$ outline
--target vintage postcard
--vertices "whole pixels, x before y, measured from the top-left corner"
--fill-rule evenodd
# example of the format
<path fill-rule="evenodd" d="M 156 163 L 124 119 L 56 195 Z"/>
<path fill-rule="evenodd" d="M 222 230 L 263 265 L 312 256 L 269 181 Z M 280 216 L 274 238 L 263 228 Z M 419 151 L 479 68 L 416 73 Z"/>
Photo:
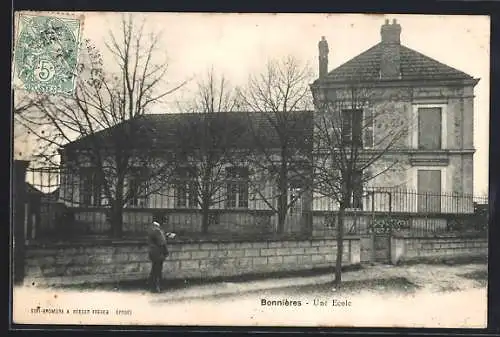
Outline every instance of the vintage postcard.
<path fill-rule="evenodd" d="M 12 244 L 12 321 L 17 324 L 208 326 L 485 328 L 487 319 L 489 98 L 490 21 L 488 16 L 331 14 L 267 14 L 68 12 L 32 12 L 15 12 L 12 71 L 14 131 L 14 162 Z"/>

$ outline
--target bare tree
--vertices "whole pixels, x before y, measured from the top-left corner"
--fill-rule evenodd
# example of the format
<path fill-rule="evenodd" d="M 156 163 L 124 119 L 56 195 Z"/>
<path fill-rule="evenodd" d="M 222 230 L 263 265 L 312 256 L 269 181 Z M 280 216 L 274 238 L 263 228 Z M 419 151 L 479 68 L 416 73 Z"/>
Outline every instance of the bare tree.
<path fill-rule="evenodd" d="M 363 188 L 370 181 L 392 169 L 403 165 L 398 160 L 393 158 L 389 161 L 382 162 L 385 156 L 395 149 L 405 146 L 409 127 L 408 118 L 397 106 L 397 100 L 383 99 L 380 91 L 355 79 L 337 88 L 327 89 L 312 85 L 316 109 L 314 137 L 314 189 L 316 193 L 332 201 L 338 206 L 337 227 L 337 251 L 335 271 L 335 285 L 340 287 L 345 225 L 344 222 L 346 210 L 353 208 L 357 209 L 362 208 L 363 198 Z"/>
<path fill-rule="evenodd" d="M 26 92 L 21 95 L 16 95 L 18 96 L 13 95 L 13 110 L 14 116 L 22 114 L 31 109 L 41 104 L 49 97 L 45 94 L 31 93 Z"/>
<path fill-rule="evenodd" d="M 13 122 L 14 130 L 14 157 L 21 157 L 27 159 L 31 157 L 33 153 L 37 153 L 39 149 L 36 148 L 36 139 L 30 130 L 25 127 L 22 123 L 26 115 L 30 115 L 42 104 L 47 101 L 48 95 L 44 94 L 28 92 L 22 92 L 20 93 L 13 89 L 12 94 Z"/>
<path fill-rule="evenodd" d="M 182 118 L 177 137 L 180 141 L 180 148 L 186 155 L 186 161 L 190 164 L 188 170 L 184 169 L 181 175 L 188 176 L 190 184 L 186 189 L 191 200 L 192 206 L 200 206 L 202 213 L 202 232 L 207 234 L 210 223 L 210 209 L 226 200 L 224 189 L 226 185 L 226 166 L 233 163 L 240 154 L 238 148 L 238 140 L 246 129 L 242 115 L 235 112 L 239 107 L 239 102 L 237 92 L 223 75 L 217 75 L 212 68 L 198 81 L 196 91 L 189 105 L 180 109 L 190 114 Z M 189 203 L 189 198 L 183 198 Z M 181 190 L 180 194 L 184 194 L 184 190 Z"/>
<path fill-rule="evenodd" d="M 157 141 L 158 136 L 153 123 L 147 123 L 146 114 L 156 105 L 184 84 L 177 85 L 172 88 L 166 83 L 168 62 L 160 53 L 161 34 L 149 33 L 146 28 L 145 21 L 137 24 L 130 15 L 123 17 L 119 31 L 111 31 L 106 42 L 106 52 L 112 55 L 113 59 L 106 67 L 109 71 L 103 71 L 103 62 L 95 48 L 88 44 L 82 51 L 81 62 L 78 67 L 76 88 L 73 97 L 51 97 L 49 101 L 38 104 L 36 113 L 24 116 L 21 121 L 45 146 L 40 155 L 48 162 L 61 161 L 61 166 L 67 170 L 72 171 L 70 175 L 81 174 L 81 166 L 89 166 L 94 170 L 91 177 L 96 191 L 93 202 L 97 205 L 106 205 L 110 207 L 109 218 L 113 235 L 118 236 L 122 235 L 123 208 L 132 199 L 136 199 L 138 193 L 145 194 L 160 185 L 153 181 L 170 174 L 171 168 L 168 163 L 173 155 L 162 150 Z"/>
<path fill-rule="evenodd" d="M 252 130 L 256 153 L 251 156 L 254 166 L 266 176 L 277 183 L 276 193 L 268 193 L 258 188 L 254 188 L 265 203 L 278 214 L 278 234 L 283 232 L 288 211 L 306 189 L 304 185 L 296 192 L 295 197 L 289 198 L 290 180 L 294 174 L 302 177 L 307 175 L 297 172 L 305 170 L 305 165 L 309 160 L 307 147 L 301 146 L 307 143 L 308 139 L 300 139 L 308 133 L 302 133 L 307 127 L 308 116 L 300 114 L 309 108 L 311 102 L 308 84 L 312 74 L 311 68 L 292 56 L 281 59 L 269 60 L 263 73 L 250 76 L 247 85 L 240 92 L 243 106 L 249 110 L 248 123 Z M 253 117 L 256 113 L 260 114 L 269 128 L 259 128 L 259 119 Z M 269 142 L 272 138 L 276 142 Z M 272 135 L 267 131 L 271 129 Z M 277 205 L 273 201 L 277 199 Z"/>

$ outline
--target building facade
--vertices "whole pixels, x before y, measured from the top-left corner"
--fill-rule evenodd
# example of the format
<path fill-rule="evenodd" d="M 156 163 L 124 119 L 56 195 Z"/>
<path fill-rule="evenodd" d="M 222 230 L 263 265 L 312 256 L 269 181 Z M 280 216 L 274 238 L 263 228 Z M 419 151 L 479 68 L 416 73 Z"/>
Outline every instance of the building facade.
<path fill-rule="evenodd" d="M 469 75 L 437 61 L 403 45 L 401 41 L 402 26 L 395 21 L 382 24 L 380 42 L 328 73 L 328 46 L 324 37 L 319 44 L 319 78 L 310 86 L 316 101 L 327 100 L 329 105 L 343 112 L 360 112 L 361 118 L 354 117 L 354 123 L 362 135 L 364 153 L 380 151 L 385 153 L 365 170 L 375 177 L 367 181 L 363 188 L 388 188 L 409 191 L 413 195 L 397 202 L 397 193 L 393 196 L 392 211 L 424 211 L 452 213 L 471 212 L 473 208 L 473 157 L 475 152 L 473 139 L 474 111 L 474 87 L 480 81 Z M 324 111 L 317 105 L 317 115 L 332 113 L 331 108 Z M 455 195 L 467 195 L 467 198 L 451 198 Z M 324 208 L 327 203 L 316 204 L 316 208 Z M 387 209 L 387 204 L 378 206 Z M 364 209 L 369 209 L 371 205 L 365 205 Z"/>
<path fill-rule="evenodd" d="M 206 211 L 213 231 L 216 226 L 219 231 L 253 231 L 272 232 L 276 230 L 279 191 L 277 183 L 281 159 L 280 153 L 283 142 L 279 139 L 275 123 L 276 117 L 275 113 L 221 112 L 212 114 L 194 113 L 143 115 L 132 121 L 136 142 L 136 149 L 121 148 L 120 139 L 128 138 L 130 127 L 123 134 L 118 126 L 72 142 L 59 151 L 62 159 L 60 201 L 77 213 L 76 219 L 83 226 L 95 226 L 90 231 L 105 231 L 108 227 L 106 213 L 117 198 L 123 199 L 124 224 L 131 227 L 148 222 L 152 217 L 174 225 L 176 230 L 199 231 Z M 286 162 L 288 168 L 287 199 L 288 209 L 286 231 L 299 231 L 303 223 L 301 201 L 292 207 L 292 201 L 299 193 L 302 198 L 307 192 L 303 180 L 311 175 L 299 167 L 312 152 L 312 111 L 298 111 L 289 114 L 287 121 L 288 138 L 287 147 L 288 158 Z M 115 147 L 131 158 L 119 169 Z M 117 172 L 123 172 L 122 194 L 117 194 Z"/>
<path fill-rule="evenodd" d="M 426 213 L 473 213 L 474 89 L 479 80 L 405 46 L 401 42 L 402 27 L 395 21 L 386 21 L 381 28 L 381 41 L 335 69 L 328 71 L 329 45 L 324 37 L 319 44 L 319 78 L 310 85 L 316 111 L 297 112 L 298 117 L 290 129 L 292 157 L 286 161 L 291 168 L 287 181 L 287 225 L 284 231 L 297 232 L 315 223 L 310 214 L 335 211 L 339 200 L 317 187 L 318 178 L 310 167 L 322 162 L 325 167 L 335 167 L 337 160 L 346 160 L 330 154 L 355 148 L 356 158 L 352 190 L 351 208 L 371 212 Z M 181 228 L 198 231 L 203 221 L 203 191 L 212 188 L 209 198 L 210 221 L 215 223 L 218 231 L 249 231 L 272 232 L 276 230 L 279 195 L 277 172 L 281 146 L 278 134 L 264 113 L 220 113 L 223 124 L 207 126 L 207 121 L 189 121 L 204 114 L 169 114 L 140 116 L 134 143 L 141 145 L 133 156 L 123 179 L 124 203 L 123 225 L 134 228 L 158 217 L 173 230 Z M 108 230 L 107 211 L 112 193 L 92 161 L 84 155 L 95 145 L 112 157 L 120 142 L 109 143 L 109 139 L 121 139 L 111 130 L 104 130 L 96 134 L 79 139 L 62 149 L 60 201 L 75 211 L 77 222 L 95 232 Z M 151 167 L 160 166 L 166 178 L 161 180 L 159 173 L 151 173 Z M 324 148 L 329 148 L 330 161 L 321 159 Z M 294 166 L 309 161 L 310 166 L 299 171 Z M 331 135 L 337 135 L 336 143 L 332 145 Z M 119 171 L 112 159 L 110 167 Z M 148 150 L 156 155 L 143 156 Z M 164 161 L 160 157 L 170 152 Z M 329 145 L 321 143 L 326 139 Z"/>

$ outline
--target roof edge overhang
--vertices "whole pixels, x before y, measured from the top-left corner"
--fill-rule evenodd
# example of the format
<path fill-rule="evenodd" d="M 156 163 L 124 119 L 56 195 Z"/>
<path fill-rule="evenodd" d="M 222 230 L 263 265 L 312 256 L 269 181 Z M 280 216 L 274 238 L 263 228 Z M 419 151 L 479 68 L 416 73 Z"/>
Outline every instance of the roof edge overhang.
<path fill-rule="evenodd" d="M 397 87 L 418 87 L 455 86 L 463 87 L 470 86 L 475 87 L 480 80 L 480 78 L 469 78 L 443 79 L 435 78 L 437 79 L 393 79 L 395 80 L 388 79 L 384 80 L 338 81 L 327 79 L 318 79 L 310 84 L 310 89 L 323 88 L 343 88 L 355 86 L 362 87 L 392 88 Z"/>
<path fill-rule="evenodd" d="M 103 134 L 103 131 L 109 131 L 131 120 L 126 120 L 113 126 L 96 132 L 96 133 L 83 136 L 59 147 L 58 151 L 60 155 L 75 150 L 79 151 L 89 149 L 94 149 L 95 147 L 84 145 L 82 143 L 93 137 L 97 136 L 107 138 L 111 136 L 108 134 Z M 246 114 L 244 116 L 264 114 L 274 114 L 282 112 L 280 111 L 223 111 L 215 113 L 205 113 L 201 112 L 183 113 L 169 113 L 149 114 L 152 115 L 166 115 L 179 117 L 182 116 L 197 116 L 222 114 Z M 315 110 L 309 109 L 300 109 L 298 110 L 293 110 L 286 112 L 292 114 L 313 115 Z M 145 118 L 149 115 L 142 115 L 133 118 Z M 100 148 L 105 149 L 108 147 L 99 143 Z"/>

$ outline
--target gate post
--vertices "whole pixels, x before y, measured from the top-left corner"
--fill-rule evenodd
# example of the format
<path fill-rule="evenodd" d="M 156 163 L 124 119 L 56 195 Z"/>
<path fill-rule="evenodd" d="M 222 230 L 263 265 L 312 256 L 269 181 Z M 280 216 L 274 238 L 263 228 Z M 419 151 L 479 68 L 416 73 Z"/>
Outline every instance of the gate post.
<path fill-rule="evenodd" d="M 26 237 L 25 228 L 25 214 L 26 192 L 26 172 L 29 165 L 29 161 L 21 160 L 14 160 L 12 193 L 11 197 L 13 213 L 13 242 L 11 243 L 14 248 L 13 251 L 13 258 L 11 258 L 11 270 L 13 270 L 14 282 L 16 284 L 22 283 L 24 279 L 25 255 L 25 241 Z"/>

